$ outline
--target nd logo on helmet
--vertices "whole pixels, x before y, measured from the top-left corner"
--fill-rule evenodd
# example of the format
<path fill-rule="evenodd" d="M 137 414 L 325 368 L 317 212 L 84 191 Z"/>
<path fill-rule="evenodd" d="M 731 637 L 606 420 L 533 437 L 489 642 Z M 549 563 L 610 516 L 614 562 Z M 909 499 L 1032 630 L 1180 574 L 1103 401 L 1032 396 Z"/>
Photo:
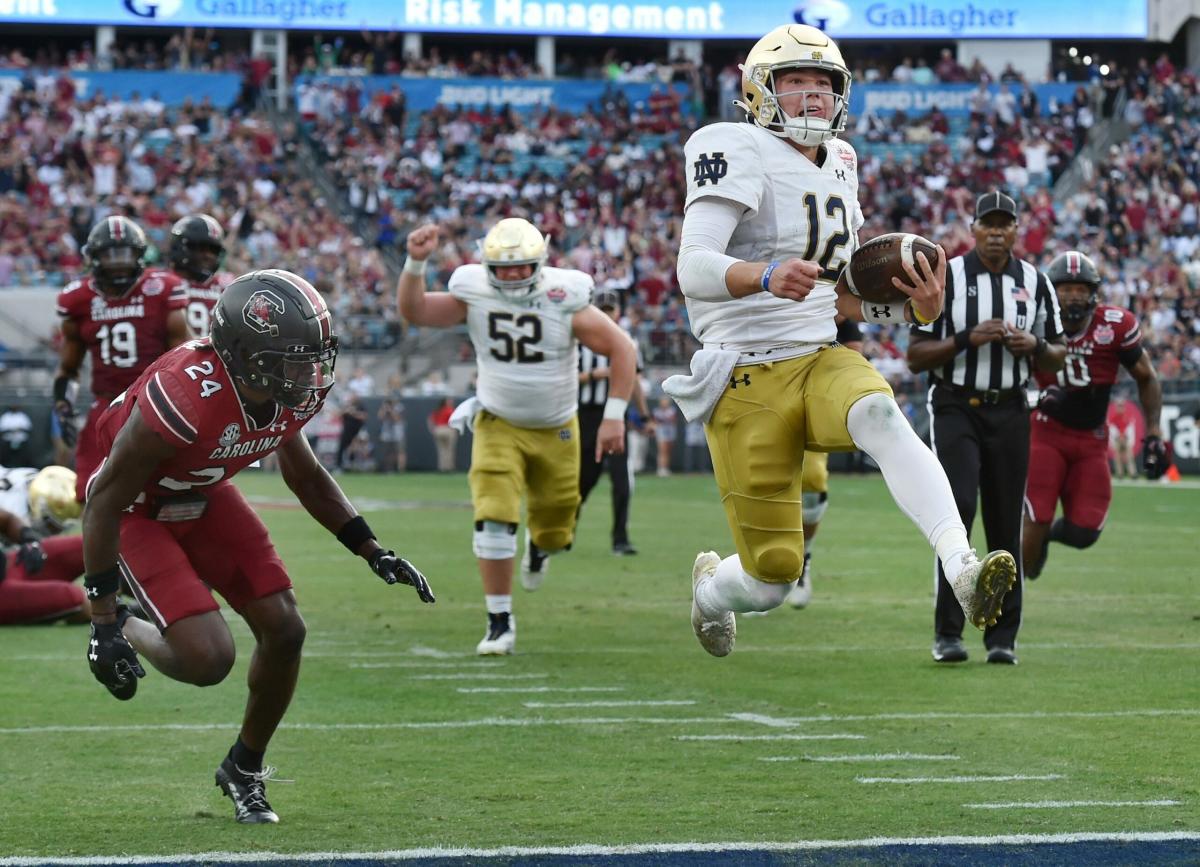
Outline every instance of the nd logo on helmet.
<path fill-rule="evenodd" d="M 850 8 L 840 0 L 801 0 L 794 9 L 793 18 L 796 23 L 816 27 L 823 31 L 840 29 L 848 23 L 852 16 Z"/>

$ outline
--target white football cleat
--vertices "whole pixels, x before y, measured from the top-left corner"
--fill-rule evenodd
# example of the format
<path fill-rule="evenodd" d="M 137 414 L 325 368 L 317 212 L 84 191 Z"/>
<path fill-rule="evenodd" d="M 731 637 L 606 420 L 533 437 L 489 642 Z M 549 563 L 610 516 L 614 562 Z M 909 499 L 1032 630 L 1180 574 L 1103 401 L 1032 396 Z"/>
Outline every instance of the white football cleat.
<path fill-rule="evenodd" d="M 477 645 L 477 655 L 484 656 L 492 656 L 509 655 L 513 653 L 515 648 L 515 616 L 510 613 L 495 615 L 489 614 L 489 628 L 483 639 Z"/>
<path fill-rule="evenodd" d="M 721 560 L 720 556 L 713 551 L 698 553 L 693 570 L 693 600 L 691 610 L 691 619 L 693 630 L 705 650 L 712 655 L 723 658 L 732 651 L 736 634 L 736 620 L 733 612 L 727 612 L 717 620 L 708 620 L 701 611 L 695 599 L 696 588 L 702 579 L 709 578 L 714 575 Z"/>
<path fill-rule="evenodd" d="M 803 567 L 800 577 L 785 597 L 785 601 L 794 608 L 801 609 L 806 608 L 812 598 L 811 571 L 810 564 L 811 552 L 805 552 Z"/>
<path fill-rule="evenodd" d="M 525 537 L 525 546 L 520 565 L 520 579 L 522 587 L 529 592 L 536 591 L 541 585 L 548 571 L 549 557 L 540 551 L 533 553 L 536 547 L 532 542 L 528 528 L 526 528 Z"/>
<path fill-rule="evenodd" d="M 1017 566 L 1012 554 L 1003 550 L 990 552 L 981 561 L 972 550 L 964 559 L 964 566 L 959 575 L 949 582 L 968 620 L 979 629 L 995 624 L 1002 612 L 1001 603 L 1006 593 L 1014 586 L 1017 576 Z"/>

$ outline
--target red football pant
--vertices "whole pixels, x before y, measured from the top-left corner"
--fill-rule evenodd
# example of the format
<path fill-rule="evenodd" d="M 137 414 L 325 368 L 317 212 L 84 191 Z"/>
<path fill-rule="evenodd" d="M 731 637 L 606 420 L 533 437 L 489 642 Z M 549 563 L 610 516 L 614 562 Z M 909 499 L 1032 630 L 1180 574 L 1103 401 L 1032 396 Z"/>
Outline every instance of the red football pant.
<path fill-rule="evenodd" d="M 1097 436 L 1093 431 L 1080 431 L 1066 427 L 1036 411 L 1032 416 L 1030 462 L 1026 494 L 1026 512 L 1035 523 L 1050 523 L 1054 517 L 1058 500 L 1062 499 L 1064 520 L 1083 529 L 1100 531 L 1104 526 L 1112 496 L 1111 479 L 1107 456 L 1108 444 L 1106 436 Z"/>
<path fill-rule="evenodd" d="M 122 517 L 120 541 L 122 571 L 139 602 L 161 631 L 181 619 L 219 609 L 210 589 L 217 591 L 235 610 L 240 611 L 250 602 L 291 588 L 291 582 L 261 520 L 234 485 L 225 483 L 206 489 L 209 502 L 203 516 L 195 521 L 169 523 L 155 521 L 140 513 Z"/>
<path fill-rule="evenodd" d="M 71 583 L 83 574 L 83 541 L 80 535 L 44 539 L 41 544 L 48 558 L 37 574 L 29 574 L 16 558 L 16 548 L 7 554 L 7 569 L 5 578 L 0 584 L 0 625 L 24 624 L 56 619 L 73 613 L 83 606 L 85 594 L 81 586 Z"/>
<path fill-rule="evenodd" d="M 108 401 L 96 400 L 90 408 L 83 428 L 79 433 L 75 453 L 76 489 L 76 498 L 78 502 L 84 502 L 87 485 L 91 475 L 97 471 L 106 455 L 102 452 L 98 439 L 97 426 L 100 416 L 108 406 Z"/>

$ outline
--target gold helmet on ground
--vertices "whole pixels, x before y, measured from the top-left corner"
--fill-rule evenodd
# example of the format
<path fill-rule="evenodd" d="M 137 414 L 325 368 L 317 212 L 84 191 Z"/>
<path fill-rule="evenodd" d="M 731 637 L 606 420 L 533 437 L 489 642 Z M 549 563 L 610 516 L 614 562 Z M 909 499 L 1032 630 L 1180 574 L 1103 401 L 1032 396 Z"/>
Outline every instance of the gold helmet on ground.
<path fill-rule="evenodd" d="M 821 30 L 807 25 L 793 24 L 777 27 L 753 45 L 742 67 L 742 90 L 745 101 L 735 100 L 734 104 L 743 109 L 755 124 L 780 137 L 787 138 L 805 147 L 815 147 L 844 131 L 847 121 L 851 74 L 836 43 Z M 832 119 L 804 116 L 790 117 L 781 109 L 775 83 L 778 72 L 795 68 L 808 68 L 820 70 L 830 75 L 835 103 Z"/>
<path fill-rule="evenodd" d="M 31 524 L 36 528 L 57 532 L 61 531 L 69 521 L 79 517 L 83 507 L 75 499 L 76 472 L 61 466 L 48 466 L 36 474 L 29 484 L 28 496 Z"/>
<path fill-rule="evenodd" d="M 499 291 L 514 293 L 527 293 L 533 289 L 539 278 L 541 268 L 548 256 L 548 244 L 541 232 L 527 220 L 520 218 L 506 218 L 497 223 L 487 234 L 482 243 L 482 259 L 490 284 Z M 513 280 L 502 280 L 496 274 L 497 267 L 527 265 L 533 265 L 530 277 Z"/>

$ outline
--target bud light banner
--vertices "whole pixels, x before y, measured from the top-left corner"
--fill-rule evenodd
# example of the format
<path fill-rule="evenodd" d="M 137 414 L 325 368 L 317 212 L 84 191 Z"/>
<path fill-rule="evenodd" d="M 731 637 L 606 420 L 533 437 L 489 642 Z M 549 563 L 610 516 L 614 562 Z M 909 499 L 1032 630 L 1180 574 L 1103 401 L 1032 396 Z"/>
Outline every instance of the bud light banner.
<path fill-rule="evenodd" d="M 735 0 L 0 0 L 0 23 L 73 23 L 130 26 L 350 30 L 640 37 L 687 39 L 733 38 L 752 41 L 781 24 L 805 23 L 827 30 L 834 38 L 887 39 L 1105 38 L 1114 39 L 1146 38 L 1148 30 L 1148 0 L 1052 0 L 752 0 L 746 3 Z"/>
<path fill-rule="evenodd" d="M 407 107 L 415 111 L 426 111 L 439 105 L 499 108 L 506 105 L 522 113 L 551 107 L 573 113 L 581 112 L 591 106 L 597 108 L 619 90 L 631 106 L 642 111 L 654 111 L 657 107 L 669 109 L 674 102 L 685 113 L 690 112 L 689 88 L 683 84 L 616 83 L 601 81 L 561 80 L 519 80 L 484 78 L 460 78 L 438 79 L 398 76 L 317 76 L 296 80 L 295 100 L 302 112 L 308 113 L 308 106 L 319 105 L 320 99 L 312 91 L 326 85 L 344 88 L 353 83 L 364 92 L 364 104 L 376 92 L 398 87 L 405 95 Z"/>
<path fill-rule="evenodd" d="M 855 84 L 851 88 L 850 112 L 853 119 L 869 112 L 881 117 L 888 117 L 900 110 L 911 117 L 925 115 L 935 106 L 948 116 L 967 116 L 971 111 L 973 102 L 978 99 L 979 85 L 970 84 L 903 85 L 898 84 Z M 1076 83 L 1049 83 L 1032 86 L 1033 91 L 1037 95 L 1039 112 L 1043 115 L 1051 114 L 1062 103 L 1069 102 L 1080 84 Z M 987 88 L 990 112 L 992 101 L 1003 85 L 992 85 Z M 1021 85 L 1011 85 L 1008 89 L 1019 100 Z"/>
<path fill-rule="evenodd" d="M 227 108 L 234 103 L 241 89 L 241 76 L 231 73 L 128 71 L 94 72 L 42 72 L 14 70 L 0 70 L 0 91 L 9 92 L 26 89 L 53 94 L 59 76 L 66 75 L 74 86 L 76 100 L 87 100 L 99 93 L 126 101 L 133 99 L 154 99 L 168 106 L 176 106 L 189 99 L 198 104 L 207 97 L 215 107 Z"/>

